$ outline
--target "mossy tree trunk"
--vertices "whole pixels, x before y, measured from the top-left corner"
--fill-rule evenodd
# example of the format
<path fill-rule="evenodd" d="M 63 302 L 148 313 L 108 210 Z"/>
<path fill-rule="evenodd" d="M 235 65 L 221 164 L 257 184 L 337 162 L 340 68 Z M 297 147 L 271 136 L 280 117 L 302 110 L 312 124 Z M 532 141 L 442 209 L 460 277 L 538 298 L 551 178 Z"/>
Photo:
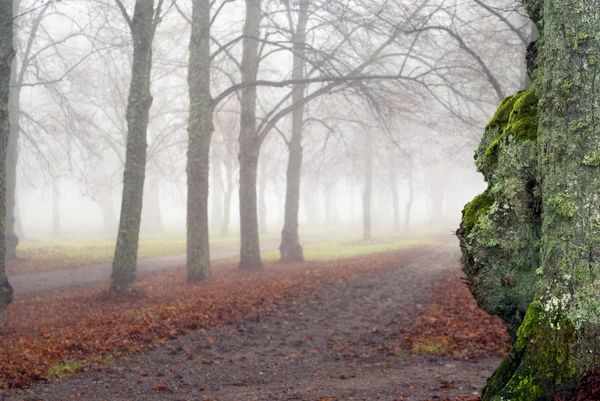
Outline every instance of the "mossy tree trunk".
<path fill-rule="evenodd" d="M 521 129 L 528 124 L 524 118 L 509 122 L 495 140 L 488 145 L 481 167 L 489 180 L 496 181 L 489 191 L 465 207 L 465 217 L 470 214 L 475 230 L 463 237 L 471 250 L 475 249 L 472 241 L 486 232 L 504 215 L 509 215 L 527 204 L 518 202 L 519 194 L 528 191 L 506 192 L 508 202 L 499 202 L 500 184 L 522 181 L 507 175 L 505 180 L 498 180 L 507 170 L 496 167 L 490 176 L 490 167 L 504 165 L 509 159 L 522 161 L 524 151 L 530 154 L 528 148 L 516 148 L 519 137 L 534 141 L 538 164 L 533 166 L 536 182 L 529 188 L 534 196 L 540 196 L 542 204 L 538 246 L 531 230 L 521 243 L 518 252 L 537 251 L 526 268 L 535 270 L 534 284 L 526 286 L 534 296 L 518 329 L 513 353 L 502 365 L 489 382 L 483 400 L 551 400 L 558 396 L 571 396 L 584 372 L 600 369 L 600 131 L 598 127 L 600 104 L 600 68 L 596 58 L 600 53 L 600 2 L 596 0 L 529 0 L 524 3 L 536 23 L 543 17 L 543 25 L 538 46 L 537 70 L 534 76 L 534 89 L 539 99 L 539 126 L 536 137 L 530 137 Z M 474 258 L 466 263 L 479 275 L 497 272 L 502 269 L 489 270 L 490 259 Z M 492 243 L 500 250 L 507 244 L 504 238 L 488 236 L 488 250 L 493 253 Z M 510 120 L 517 116 L 526 96 L 519 96 L 513 103 Z M 493 122 L 497 121 L 512 100 L 503 102 Z M 505 294 L 516 293 L 506 285 Z M 535 211 L 535 202 L 528 207 Z M 488 129 L 499 131 L 491 124 Z M 463 218 L 463 228 L 469 222 Z M 515 253 L 507 258 L 514 261 Z"/>
<path fill-rule="evenodd" d="M 159 0 L 155 11 L 154 0 L 136 0 L 132 17 L 129 16 L 121 1 L 116 0 L 130 28 L 133 41 L 133 61 L 126 116 L 128 131 L 127 135 L 122 198 L 119 226 L 110 282 L 111 291 L 118 293 L 130 290 L 134 286 L 136 274 L 138 245 L 143 201 L 147 148 L 147 129 L 149 121 L 149 113 L 152 102 L 150 89 L 152 62 L 152 46 L 157 26 L 159 22 L 161 6 L 164 0 Z"/>
<path fill-rule="evenodd" d="M 261 141 L 257 131 L 256 107 L 257 103 L 257 86 L 248 86 L 242 90 L 240 103 L 241 111 L 240 132 L 239 139 L 240 185 L 239 190 L 241 247 L 239 269 L 259 269 L 263 267 L 260 252 L 260 246 L 258 224 L 257 195 L 257 172 Z M 259 63 L 259 50 L 260 24 L 262 16 L 261 0 L 246 0 L 246 17 L 243 31 L 242 82 L 246 83 L 256 81 Z"/>
<path fill-rule="evenodd" d="M 4 322 L 4 314 L 7 307 L 12 301 L 13 297 L 13 290 L 7 278 L 5 268 L 6 242 L 7 192 L 7 169 L 6 167 L 7 151 L 10 133 L 9 100 L 9 90 L 10 86 L 12 65 L 15 53 L 13 46 L 13 5 L 12 1 L 7 0 L 0 2 L 0 329 L 2 329 Z"/>
<path fill-rule="evenodd" d="M 299 224 L 300 191 L 303 153 L 302 140 L 304 121 L 304 107 L 303 102 L 305 97 L 306 85 L 297 85 L 293 88 L 292 97 L 292 104 L 302 104 L 292 111 L 292 135 L 288 144 L 289 156 L 287 169 L 286 194 L 284 217 L 284 226 L 282 232 L 282 239 L 280 247 L 281 261 L 304 261 L 303 249 L 300 243 L 298 228 Z M 292 79 L 301 80 L 305 78 L 306 29 L 308 21 L 310 0 L 299 0 L 298 5 L 298 21 L 294 31 L 293 42 L 293 62 Z"/>
<path fill-rule="evenodd" d="M 211 62 L 210 45 L 210 0 L 194 0 L 192 11 L 192 30 L 190 44 L 190 54 L 188 78 L 190 102 L 190 113 L 188 127 L 188 160 L 187 169 L 188 179 L 187 216 L 187 281 L 208 279 L 211 275 L 210 264 L 208 209 L 209 186 L 209 154 L 211 138 L 214 128 L 212 117 L 212 100 L 210 90 L 210 66 Z"/>

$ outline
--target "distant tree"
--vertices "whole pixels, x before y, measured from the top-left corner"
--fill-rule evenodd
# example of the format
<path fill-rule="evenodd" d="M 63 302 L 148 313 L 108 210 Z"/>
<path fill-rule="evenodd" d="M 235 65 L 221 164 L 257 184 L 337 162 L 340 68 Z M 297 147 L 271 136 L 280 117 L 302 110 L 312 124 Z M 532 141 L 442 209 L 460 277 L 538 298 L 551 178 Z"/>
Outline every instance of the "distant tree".
<path fill-rule="evenodd" d="M 9 97 L 9 92 L 13 59 L 15 54 L 13 44 L 13 5 L 12 1 L 7 0 L 0 2 L 0 329 L 2 329 L 4 322 L 4 314 L 7 307 L 12 301 L 13 297 L 13 290 L 6 276 L 5 264 L 6 246 L 5 235 L 7 204 L 7 174 L 6 163 L 8 143 L 10 134 Z"/>
<path fill-rule="evenodd" d="M 147 132 L 150 108 L 152 104 L 152 97 L 150 91 L 152 63 L 152 46 L 157 27 L 160 22 L 163 0 L 159 0 L 155 10 L 154 0 L 136 0 L 133 13 L 131 18 L 121 0 L 116 1 L 131 32 L 133 43 L 133 57 L 132 72 L 127 109 L 127 123 L 128 129 L 120 220 L 119 227 L 110 283 L 110 287 L 113 292 L 120 293 L 131 289 L 135 283 L 137 259 L 145 176 L 147 148 Z"/>

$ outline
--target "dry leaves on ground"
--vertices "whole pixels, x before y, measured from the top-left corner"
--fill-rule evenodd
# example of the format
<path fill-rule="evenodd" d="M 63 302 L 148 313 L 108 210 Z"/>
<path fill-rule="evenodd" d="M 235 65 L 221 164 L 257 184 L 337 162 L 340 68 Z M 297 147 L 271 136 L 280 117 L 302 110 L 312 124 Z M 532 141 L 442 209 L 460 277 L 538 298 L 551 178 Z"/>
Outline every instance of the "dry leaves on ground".
<path fill-rule="evenodd" d="M 251 315 L 268 314 L 281 303 L 293 297 L 310 294 L 322 285 L 353 278 L 359 275 L 381 272 L 405 262 L 426 251 L 426 246 L 382 254 L 336 261 L 293 264 L 268 263 L 264 271 L 248 273 L 238 271 L 233 264 L 224 265 L 214 271 L 214 279 L 208 282 L 184 284 L 185 273 L 182 269 L 142 280 L 132 292 L 118 296 L 110 294 L 100 287 L 70 291 L 55 295 L 15 301 L 8 309 L 6 330 L 0 335 L 0 387 L 21 387 L 35 381 L 46 379 L 50 370 L 60 372 L 73 366 L 84 367 L 92 363 L 101 364 L 105 361 L 125 354 L 137 352 L 188 332 L 214 325 L 222 325 L 241 320 Z"/>

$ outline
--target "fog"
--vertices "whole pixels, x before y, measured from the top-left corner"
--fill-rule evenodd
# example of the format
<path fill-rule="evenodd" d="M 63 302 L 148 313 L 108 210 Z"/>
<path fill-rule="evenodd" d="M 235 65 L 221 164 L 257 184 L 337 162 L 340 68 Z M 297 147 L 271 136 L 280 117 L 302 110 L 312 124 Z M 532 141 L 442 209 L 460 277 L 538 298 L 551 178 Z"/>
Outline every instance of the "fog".
<path fill-rule="evenodd" d="M 515 3 L 507 1 L 485 7 L 477 2 L 357 1 L 353 10 L 341 15 L 343 3 L 311 3 L 304 48 L 304 95 L 320 90 L 331 81 L 347 79 L 301 106 L 302 156 L 298 219 L 301 232 L 342 231 L 349 236 L 363 236 L 365 188 L 371 180 L 370 210 L 373 230 L 381 235 L 414 231 L 440 230 L 449 233 L 458 227 L 462 206 L 486 187 L 474 168 L 472 155 L 482 131 L 503 94 L 521 89 L 527 82 L 523 63 L 524 39 L 534 37 L 536 32 Z M 15 28 L 16 70 L 19 82 L 18 157 L 16 176 L 15 230 L 22 241 L 117 237 L 128 133 L 127 108 L 133 58 L 131 33 L 116 2 L 53 2 L 22 0 L 18 6 L 20 24 Z M 191 6 L 185 2 L 164 2 L 154 40 L 151 79 L 152 104 L 148 123 L 141 236 L 186 235 L 187 169 L 189 108 L 188 73 Z M 288 162 L 294 110 L 283 110 L 290 105 L 294 84 L 276 84 L 293 79 L 294 43 L 288 23 L 298 24 L 297 5 L 288 10 L 276 1 L 262 4 L 260 60 L 258 67 L 255 106 L 257 134 L 269 121 L 276 121 L 259 137 L 256 194 L 260 232 L 280 233 L 284 224 Z M 243 86 L 218 97 L 243 80 L 241 33 L 246 21 L 246 8 L 236 2 L 217 2 L 212 10 L 210 88 L 213 99 L 219 99 L 212 112 L 214 129 L 210 146 L 207 218 L 211 237 L 240 235 L 240 164 L 240 121 Z M 404 24 L 406 33 L 394 33 L 393 22 Z M 125 1 L 122 6 L 132 14 L 134 1 Z M 229 224 L 222 224 L 228 212 Z M 367 164 L 372 173 L 367 179 Z"/>

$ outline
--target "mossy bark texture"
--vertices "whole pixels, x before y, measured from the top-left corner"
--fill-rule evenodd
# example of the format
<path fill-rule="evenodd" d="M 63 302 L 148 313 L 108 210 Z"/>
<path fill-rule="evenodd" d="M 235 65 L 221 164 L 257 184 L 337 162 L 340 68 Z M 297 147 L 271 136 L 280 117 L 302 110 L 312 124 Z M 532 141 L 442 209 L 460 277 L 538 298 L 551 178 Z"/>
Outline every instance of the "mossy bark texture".
<path fill-rule="evenodd" d="M 7 171 L 6 167 L 7 153 L 10 131 L 9 108 L 9 91 L 11 75 L 11 66 L 14 58 L 13 39 L 13 22 L 12 1 L 7 1 L 0 2 L 0 329 L 2 329 L 4 322 L 4 314 L 7 307 L 12 301 L 13 297 L 13 290 L 7 278 L 5 268 L 6 242 L 5 227 L 6 229 L 7 203 Z"/>
<path fill-rule="evenodd" d="M 128 129 L 126 149 L 121 210 L 117 242 L 112 267 L 110 282 L 111 291 L 119 293 L 129 290 L 134 286 L 136 274 L 138 245 L 143 199 L 147 149 L 147 130 L 149 119 L 149 113 L 152 102 L 150 87 L 152 60 L 152 45 L 157 25 L 153 0 L 136 0 L 133 17 L 128 22 L 130 26 L 133 42 L 133 62 L 126 117 Z"/>
<path fill-rule="evenodd" d="M 465 270 L 473 282 L 472 291 L 485 310 L 499 314 L 513 331 L 518 326 L 513 352 L 489 381 L 483 400 L 551 400 L 556 396 L 569 396 L 584 372 L 598 369 L 600 364 L 600 194 L 600 130 L 598 126 L 600 102 L 598 57 L 600 53 L 600 0 L 534 0 L 525 2 L 526 8 L 541 29 L 533 90 L 538 99 L 536 136 L 528 133 L 534 121 L 512 122 L 505 111 L 510 108 L 513 113 L 520 100 L 507 99 L 501 106 L 488 128 L 478 152 L 477 164 L 490 185 L 484 199 L 477 199 L 466 207 L 459 235 L 462 243 Z M 514 294 L 520 293 L 501 283 L 504 273 L 516 267 L 527 273 L 515 287 L 529 288 L 514 306 L 521 315 L 525 304 L 529 305 L 521 323 L 500 310 Z M 504 220 L 499 211 L 512 211 L 521 209 L 530 220 Z M 524 177 L 505 167 L 522 162 L 526 163 L 520 171 L 530 170 L 532 179 L 527 186 Z M 508 233 L 523 245 L 516 250 L 505 245 Z M 522 128 L 521 141 L 529 147 L 511 150 L 519 135 L 512 132 Z M 518 193 L 529 194 L 528 202 L 518 201 Z M 513 265 L 517 255 L 521 263 Z M 515 185 L 511 191 L 505 189 Z"/>
<path fill-rule="evenodd" d="M 192 30 L 190 42 L 190 53 L 188 77 L 190 104 L 190 113 L 188 125 L 188 152 L 187 173 L 188 177 L 187 214 L 187 280 L 201 280 L 209 278 L 211 274 L 210 266 L 208 210 L 209 180 L 209 148 L 214 127 L 212 119 L 212 100 L 210 92 L 210 0 L 194 0 L 192 4 Z"/>

